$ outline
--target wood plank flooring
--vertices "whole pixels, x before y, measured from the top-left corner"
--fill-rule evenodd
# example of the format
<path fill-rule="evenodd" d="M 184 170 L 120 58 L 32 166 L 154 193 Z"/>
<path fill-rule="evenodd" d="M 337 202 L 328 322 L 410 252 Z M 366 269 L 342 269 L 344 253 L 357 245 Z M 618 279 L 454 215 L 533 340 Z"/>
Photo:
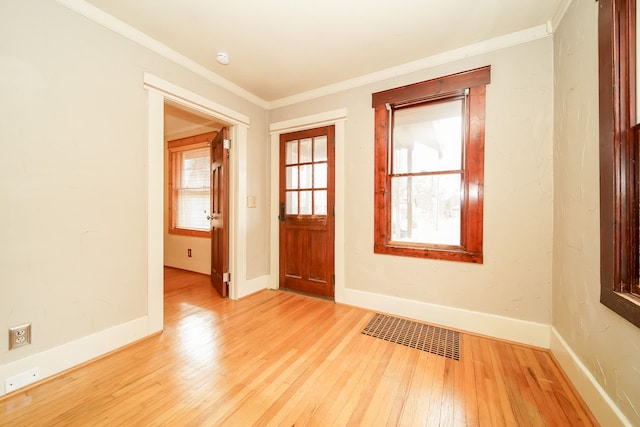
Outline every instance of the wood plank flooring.
<path fill-rule="evenodd" d="M 557 366 L 549 352 L 463 333 L 460 337 L 460 362 L 361 334 L 374 312 L 291 293 L 265 290 L 238 301 L 219 298 L 209 283 L 209 276 L 165 268 L 165 331 L 46 381 L 0 399 L 0 426 L 147 426 L 350 426 L 589 426 L 598 425 Z"/>

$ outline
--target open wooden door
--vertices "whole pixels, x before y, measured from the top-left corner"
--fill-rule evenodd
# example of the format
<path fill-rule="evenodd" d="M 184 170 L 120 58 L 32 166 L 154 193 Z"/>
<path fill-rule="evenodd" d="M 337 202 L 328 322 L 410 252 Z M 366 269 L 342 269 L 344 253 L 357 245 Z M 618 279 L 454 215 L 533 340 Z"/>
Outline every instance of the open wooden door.
<path fill-rule="evenodd" d="M 279 287 L 330 297 L 334 297 L 334 181 L 334 132 L 334 125 L 320 128 L 280 135 L 280 264 Z"/>
<path fill-rule="evenodd" d="M 228 167 L 229 153 L 228 128 L 222 128 L 211 143 L 211 213 L 209 217 L 211 225 L 211 283 L 222 297 L 227 297 L 229 277 L 229 229 L 228 225 L 229 201 L 229 192 Z"/>

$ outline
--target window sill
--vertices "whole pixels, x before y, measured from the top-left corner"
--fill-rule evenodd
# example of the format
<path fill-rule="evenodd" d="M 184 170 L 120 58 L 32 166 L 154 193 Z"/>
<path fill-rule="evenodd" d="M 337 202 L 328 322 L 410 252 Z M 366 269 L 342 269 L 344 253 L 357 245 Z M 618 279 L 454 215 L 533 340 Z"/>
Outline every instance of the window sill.
<path fill-rule="evenodd" d="M 181 229 L 176 228 L 172 229 L 169 229 L 169 234 L 181 235 L 185 236 L 194 237 L 211 238 L 211 232 L 209 231 L 197 230 Z"/>
<path fill-rule="evenodd" d="M 381 254 L 401 256 L 440 260 L 474 263 L 479 264 L 483 263 L 483 253 L 470 252 L 460 248 L 436 248 L 432 247 L 426 248 L 420 248 L 397 245 L 390 243 L 386 245 L 378 244 L 374 244 L 374 253 Z"/>
<path fill-rule="evenodd" d="M 611 289 L 602 288 L 600 301 L 604 305 L 619 315 L 635 325 L 635 326 L 640 328 L 640 298 L 630 294 L 616 292 Z"/>

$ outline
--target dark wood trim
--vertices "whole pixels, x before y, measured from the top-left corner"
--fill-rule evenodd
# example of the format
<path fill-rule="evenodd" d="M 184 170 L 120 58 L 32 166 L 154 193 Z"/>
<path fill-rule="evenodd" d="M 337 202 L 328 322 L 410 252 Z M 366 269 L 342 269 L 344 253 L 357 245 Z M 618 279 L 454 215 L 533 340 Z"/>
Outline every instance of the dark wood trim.
<path fill-rule="evenodd" d="M 375 118 L 374 141 L 374 253 L 477 263 L 483 263 L 483 204 L 485 101 L 485 85 L 490 82 L 490 66 L 480 68 L 376 93 L 372 95 Z M 461 246 L 423 245 L 391 241 L 391 177 L 388 170 L 390 120 L 387 104 L 393 107 L 410 105 L 460 96 L 466 89 L 470 90 L 465 104 L 465 141 L 463 165 L 463 192 L 461 204 Z"/>
<path fill-rule="evenodd" d="M 640 303 L 636 303 L 634 297 L 628 299 L 621 295 L 637 288 L 640 274 L 638 262 L 639 250 L 638 165 L 637 129 L 633 129 L 636 121 L 635 68 L 635 1 L 625 0 L 600 0 L 599 5 L 598 27 L 599 79 L 600 197 L 601 283 L 601 302 L 606 306 L 640 328 Z"/>

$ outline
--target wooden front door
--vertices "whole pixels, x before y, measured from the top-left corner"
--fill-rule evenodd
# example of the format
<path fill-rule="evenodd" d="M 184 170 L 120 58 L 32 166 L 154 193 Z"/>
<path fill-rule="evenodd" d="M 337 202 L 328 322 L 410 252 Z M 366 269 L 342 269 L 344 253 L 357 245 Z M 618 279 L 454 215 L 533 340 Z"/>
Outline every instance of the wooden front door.
<path fill-rule="evenodd" d="M 280 287 L 330 297 L 334 295 L 334 152 L 334 125 L 320 128 L 280 135 L 280 240 L 279 281 Z"/>
<path fill-rule="evenodd" d="M 228 169 L 229 150 L 225 146 L 225 142 L 228 138 L 228 128 L 222 128 L 211 143 L 211 208 L 210 212 L 211 232 L 211 283 L 222 297 L 226 297 L 228 292 L 229 250 L 229 239 L 228 214 L 229 210 Z"/>

